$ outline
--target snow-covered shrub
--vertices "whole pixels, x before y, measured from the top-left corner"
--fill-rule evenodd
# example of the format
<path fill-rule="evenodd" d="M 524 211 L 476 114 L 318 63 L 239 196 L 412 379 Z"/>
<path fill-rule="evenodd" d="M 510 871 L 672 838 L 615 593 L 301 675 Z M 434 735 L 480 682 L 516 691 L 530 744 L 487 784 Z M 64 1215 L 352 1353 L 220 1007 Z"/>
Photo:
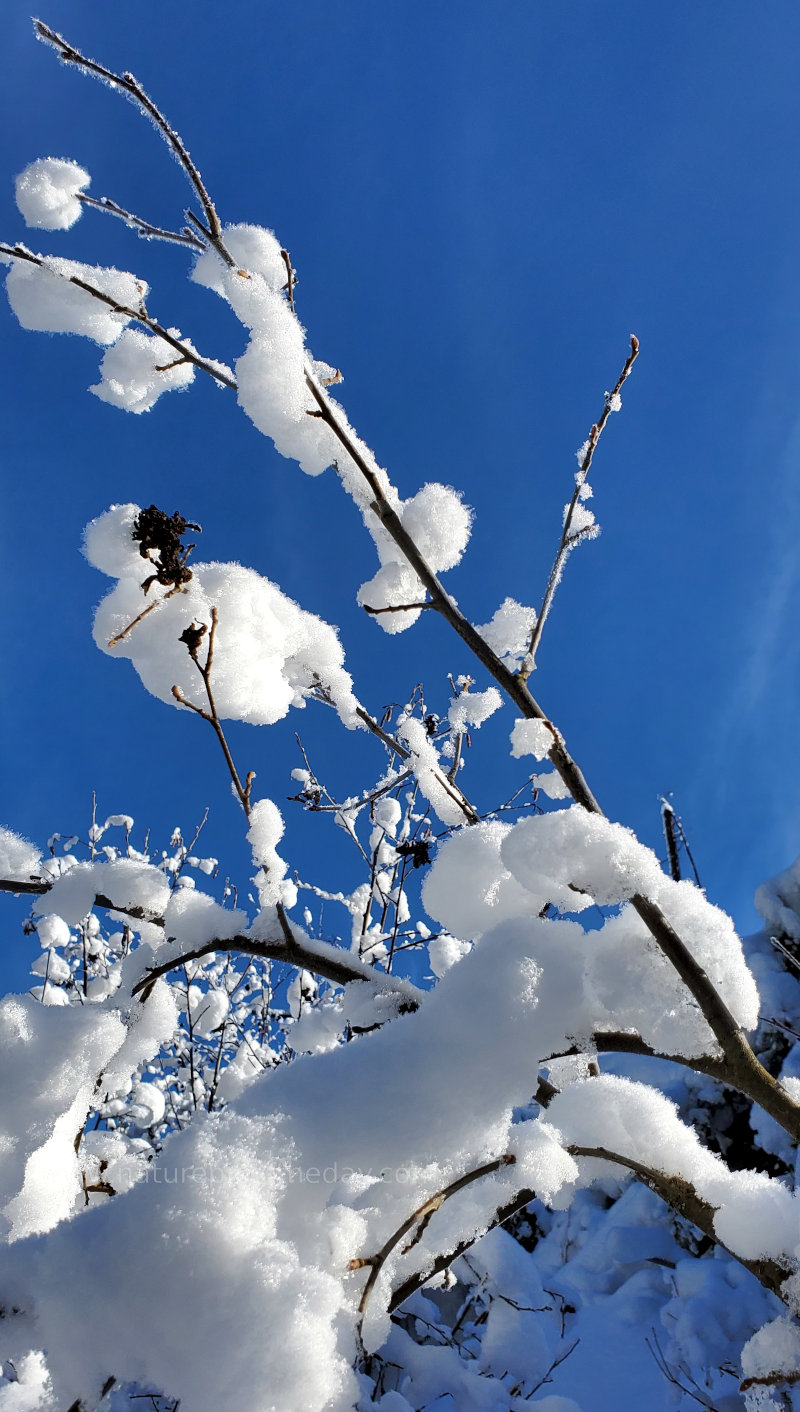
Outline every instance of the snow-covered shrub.
<path fill-rule="evenodd" d="M 105 348 L 95 395 L 136 414 L 201 373 L 233 392 L 251 423 L 311 477 L 333 466 L 373 539 L 379 566 L 356 595 L 387 634 L 404 631 L 431 607 L 473 653 L 485 680 L 455 679 L 443 714 L 429 710 L 419 688 L 378 722 L 359 701 L 336 630 L 251 567 L 191 560 L 184 515 L 132 504 L 111 506 L 86 528 L 85 555 L 117 584 L 95 611 L 94 640 L 110 656 L 128 657 L 149 692 L 211 727 L 241 811 L 255 886 L 246 903 L 179 831 L 159 852 L 120 814 L 43 853 L 5 827 L 0 830 L 1 888 L 31 895 L 32 989 L 0 1002 L 0 1213 L 7 1248 L 0 1285 L 1 1409 L 132 1407 L 138 1398 L 190 1412 L 341 1412 L 354 1407 L 574 1412 L 576 1401 L 546 1391 L 556 1367 L 601 1340 L 609 1318 L 653 1329 L 651 1352 L 676 1392 L 710 1407 L 771 1406 L 800 1375 L 800 1210 L 792 1181 L 800 1126 L 800 1059 L 796 1053 L 798 893 L 794 869 L 758 894 L 768 931 L 744 948 L 729 918 L 600 809 L 560 734 L 528 689 L 539 641 L 568 554 L 596 533 L 588 477 L 597 443 L 638 354 L 637 339 L 584 447 L 549 583 L 538 613 L 507 597 L 482 629 L 468 622 L 438 576 L 459 564 L 473 517 L 455 489 L 432 481 L 404 500 L 329 390 L 339 373 L 312 357 L 294 307 L 292 261 L 270 230 L 221 222 L 185 150 L 133 79 L 88 63 L 40 23 L 61 57 L 106 78 L 148 110 L 193 182 L 205 219 L 172 236 L 123 211 L 129 225 L 194 249 L 193 282 L 225 301 L 243 331 L 233 370 L 146 312 L 147 284 L 136 275 L 3 244 L 10 307 L 25 328 L 83 335 Z M 334 707 L 344 728 L 371 731 L 386 752 L 380 778 L 340 801 L 306 762 L 293 772 L 296 803 L 331 816 L 352 840 L 365 867 L 360 884 L 335 894 L 291 874 L 283 813 L 237 765 L 223 722 L 270 725 L 310 700 Z M 477 808 L 457 782 L 473 733 L 506 704 L 512 757 L 549 762 L 507 801 Z M 71 161 L 38 160 L 16 180 L 19 210 L 38 229 L 68 229 L 86 204 L 120 215 L 121 207 L 84 197 L 89 175 Z M 311 908 L 323 900 L 342 907 L 349 937 L 324 936 Z"/>

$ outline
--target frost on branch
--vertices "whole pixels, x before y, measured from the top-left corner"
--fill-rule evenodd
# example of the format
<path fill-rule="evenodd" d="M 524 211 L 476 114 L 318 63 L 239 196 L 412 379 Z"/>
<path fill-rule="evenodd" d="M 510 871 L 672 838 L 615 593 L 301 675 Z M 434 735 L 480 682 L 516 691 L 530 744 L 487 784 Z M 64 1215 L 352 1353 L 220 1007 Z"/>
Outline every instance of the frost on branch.
<path fill-rule="evenodd" d="M 323 686 L 348 728 L 358 724 L 351 680 L 343 665 L 343 651 L 333 627 L 299 607 L 266 578 L 237 564 L 195 564 L 180 592 L 162 597 L 153 611 L 125 633 L 147 604 L 142 588 L 143 563 L 131 535 L 140 507 L 128 505 L 114 507 L 86 528 L 86 555 L 95 566 L 119 579 L 116 588 L 99 604 L 94 621 L 94 639 L 101 650 L 114 656 L 129 657 L 147 690 L 166 703 L 175 704 L 173 686 L 177 684 L 186 700 L 204 708 L 206 702 L 203 683 L 181 636 L 188 628 L 210 626 L 212 607 L 217 609 L 219 624 L 215 639 L 213 671 L 214 695 L 219 717 L 267 725 L 284 717 L 291 706 L 302 706 L 306 696 Z"/>
<path fill-rule="evenodd" d="M 90 184 L 90 175 L 73 160 L 47 158 L 34 161 L 16 178 L 15 191 L 17 205 L 28 226 L 51 230 L 65 230 L 71 228 L 82 214 L 82 205 L 78 195 Z"/>
<path fill-rule="evenodd" d="M 23 838 L 4 826 L 0 826 L 0 878 L 17 879 L 21 881 L 30 881 L 31 877 L 38 875 L 41 858 L 39 850 Z"/>

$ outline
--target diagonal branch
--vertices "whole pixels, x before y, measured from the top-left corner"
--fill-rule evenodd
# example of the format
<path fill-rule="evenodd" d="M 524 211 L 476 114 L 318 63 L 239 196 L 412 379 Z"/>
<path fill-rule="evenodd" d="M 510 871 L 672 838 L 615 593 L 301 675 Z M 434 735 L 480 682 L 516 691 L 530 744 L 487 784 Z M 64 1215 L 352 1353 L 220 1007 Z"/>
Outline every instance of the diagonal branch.
<path fill-rule="evenodd" d="M 136 309 L 118 303 L 114 298 L 77 276 L 64 274 L 52 266 L 47 258 L 35 254 L 19 244 L 12 246 L 0 242 L 0 254 L 29 263 L 46 270 L 55 277 L 75 286 L 107 306 L 114 312 L 121 314 L 151 331 L 174 349 L 182 360 L 188 361 L 232 390 L 237 390 L 236 381 L 223 368 L 221 364 L 204 358 L 176 337 L 167 329 L 146 313 L 143 307 Z"/>
<path fill-rule="evenodd" d="M 371 508 L 427 589 L 432 604 L 492 676 L 525 719 L 537 719 L 549 724 L 555 740 L 548 757 L 575 801 L 594 814 L 604 814 L 576 762 L 570 757 L 562 738 L 520 676 L 510 670 L 456 606 L 424 558 L 382 490 L 378 476 L 363 455 L 346 425 L 342 423 L 331 401 L 308 367 L 305 380 L 319 412 L 364 478 L 374 496 Z M 638 894 L 630 902 L 699 1006 L 730 1066 L 730 1082 L 756 1101 L 795 1139 L 800 1138 L 800 1107 L 759 1062 L 738 1023 L 702 967 L 656 903 Z"/>
<path fill-rule="evenodd" d="M 619 404 L 617 399 L 639 353 L 639 339 L 632 334 L 630 352 L 612 392 L 606 394 L 603 411 L 597 422 L 592 426 L 576 479 L 575 489 L 567 506 L 560 540 L 547 583 L 540 610 L 533 627 L 527 653 L 519 669 L 519 677 L 525 682 L 535 667 L 535 657 L 552 604 L 554 596 L 560 582 L 566 561 L 571 551 L 582 538 L 586 537 L 583 532 L 573 533 L 572 526 L 576 508 L 592 462 L 594 453 L 610 414 Z"/>
<path fill-rule="evenodd" d="M 591 1157 L 616 1163 L 632 1172 L 670 1207 L 709 1237 L 715 1244 L 727 1250 L 714 1231 L 715 1208 L 701 1197 L 683 1177 L 671 1176 L 605 1148 L 591 1148 L 574 1145 L 565 1149 L 573 1156 Z M 423 1269 L 403 1281 L 394 1289 L 387 1310 L 392 1313 L 433 1278 L 447 1269 L 462 1255 L 474 1245 L 481 1236 L 471 1236 L 460 1241 L 447 1252 L 438 1256 Z M 745 1259 L 728 1250 L 729 1254 L 752 1273 L 765 1288 L 782 1298 L 782 1286 L 791 1272 L 790 1266 L 773 1259 Z M 536 1191 L 522 1188 L 508 1201 L 498 1208 L 486 1230 L 491 1230 L 504 1224 L 536 1199 Z"/>

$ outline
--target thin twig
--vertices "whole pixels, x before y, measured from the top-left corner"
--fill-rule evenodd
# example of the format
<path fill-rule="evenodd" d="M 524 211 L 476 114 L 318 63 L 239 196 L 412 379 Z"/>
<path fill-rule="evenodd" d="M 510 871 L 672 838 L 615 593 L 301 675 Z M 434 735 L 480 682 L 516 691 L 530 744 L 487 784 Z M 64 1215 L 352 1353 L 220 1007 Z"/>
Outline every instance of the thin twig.
<path fill-rule="evenodd" d="M 662 819 L 668 858 L 670 874 L 674 881 L 681 881 L 680 863 L 678 853 L 676 829 L 676 817 L 673 807 L 666 798 L 662 796 L 661 805 Z"/>
<path fill-rule="evenodd" d="M 378 991 L 400 995 L 402 1012 L 416 1010 L 420 1002 L 420 992 L 412 985 L 364 963 L 343 948 L 328 946 L 323 949 L 307 947 L 291 933 L 291 946 L 284 932 L 279 940 L 258 939 L 242 934 L 227 938 L 213 938 L 198 948 L 174 956 L 150 970 L 133 988 L 132 995 L 146 999 L 158 979 L 189 961 L 199 959 L 213 952 L 235 952 L 284 963 L 322 977 L 341 987 L 355 981 L 367 983 Z"/>
<path fill-rule="evenodd" d="M 609 416 L 639 354 L 639 342 L 635 335 L 631 335 L 631 350 L 615 386 L 611 393 L 606 394 L 603 411 L 598 421 L 592 426 L 576 479 L 576 485 L 566 511 L 560 541 L 546 587 L 540 610 L 532 629 L 528 650 L 519 670 L 520 680 L 525 681 L 534 669 L 536 654 L 566 560 L 571 550 L 584 534 L 571 534 L 573 517 L 591 466 L 594 453 Z"/>
<path fill-rule="evenodd" d="M 410 611 L 419 611 L 432 608 L 435 606 L 431 601 L 427 600 L 408 604 L 391 605 L 380 607 L 373 607 L 366 604 L 362 604 L 364 611 L 369 614 L 375 616 L 386 613 L 390 613 Z"/>
<path fill-rule="evenodd" d="M 189 654 L 201 675 L 209 704 L 208 711 L 188 700 L 177 684 L 172 686 L 172 695 L 178 702 L 194 711 L 212 726 L 219 742 L 237 795 L 248 820 L 251 812 L 251 788 L 256 775 L 249 771 L 243 785 L 237 770 L 218 715 L 211 684 L 211 673 L 216 631 L 218 623 L 218 612 L 215 606 L 211 608 L 211 624 L 208 636 L 208 645 L 205 663 L 201 663 L 198 656 L 200 633 L 199 628 L 197 641 L 188 643 Z"/>
<path fill-rule="evenodd" d="M 280 254 L 285 264 L 287 272 L 287 281 L 286 290 L 288 302 L 292 312 L 295 312 L 294 291 L 296 280 L 295 272 L 292 263 L 291 258 L 287 249 L 282 248 Z"/>
<path fill-rule="evenodd" d="M 142 237 L 162 239 L 169 242 L 187 245 L 200 252 L 207 249 L 206 243 L 187 228 L 180 232 L 174 232 L 155 225 L 127 210 L 109 197 L 96 198 L 79 191 L 76 198 L 85 206 L 110 214 L 123 220 L 128 226 L 134 228 Z"/>
<path fill-rule="evenodd" d="M 183 591 L 182 585 L 176 583 L 161 599 L 153 600 L 121 631 L 109 640 L 108 644 L 109 650 L 119 644 L 148 614 L 171 598 L 176 592 Z"/>

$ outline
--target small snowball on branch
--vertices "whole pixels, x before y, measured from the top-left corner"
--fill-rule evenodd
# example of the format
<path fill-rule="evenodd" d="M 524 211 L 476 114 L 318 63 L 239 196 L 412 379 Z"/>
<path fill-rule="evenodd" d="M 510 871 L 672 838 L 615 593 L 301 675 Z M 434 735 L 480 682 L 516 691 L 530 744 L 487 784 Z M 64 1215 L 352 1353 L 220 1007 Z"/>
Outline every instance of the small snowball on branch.
<path fill-rule="evenodd" d="M 16 178 L 15 191 L 17 205 L 28 227 L 52 230 L 65 230 L 71 228 L 82 214 L 82 204 L 78 196 L 90 183 L 90 175 L 73 160 L 47 158 L 34 161 Z"/>
<path fill-rule="evenodd" d="M 521 758 L 527 755 L 532 755 L 539 760 L 545 759 L 555 744 L 555 735 L 552 727 L 542 719 L 518 719 L 515 724 L 511 733 L 511 753 L 514 758 Z"/>

